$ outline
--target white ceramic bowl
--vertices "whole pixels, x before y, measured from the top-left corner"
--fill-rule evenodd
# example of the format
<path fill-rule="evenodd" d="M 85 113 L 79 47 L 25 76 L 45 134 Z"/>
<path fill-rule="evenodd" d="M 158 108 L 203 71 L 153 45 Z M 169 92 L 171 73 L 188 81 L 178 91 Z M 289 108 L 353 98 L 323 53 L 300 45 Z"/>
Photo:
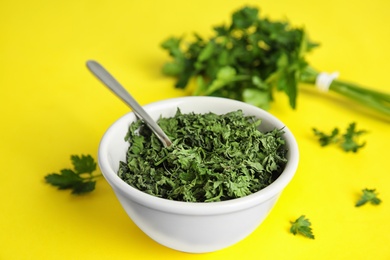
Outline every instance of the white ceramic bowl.
<path fill-rule="evenodd" d="M 263 120 L 260 127 L 261 132 L 284 127 L 284 136 L 288 150 L 288 162 L 283 172 L 272 184 L 261 190 L 245 197 L 221 202 L 198 203 L 174 201 L 160 198 L 147 194 L 132 187 L 117 176 L 120 161 L 126 161 L 126 152 L 129 145 L 124 139 L 130 123 L 136 120 L 136 116 L 131 112 L 118 119 L 105 133 L 99 146 L 98 159 L 99 165 L 104 176 L 113 189 L 122 206 L 135 224 L 152 239 L 165 246 L 180 251 L 194 253 L 201 253 L 219 250 L 235 244 L 246 237 L 256 229 L 266 217 L 278 199 L 281 193 L 294 176 L 298 165 L 299 155 L 297 143 L 292 133 L 281 121 L 267 112 L 254 106 L 234 100 L 212 97 L 184 97 L 161 101 L 144 106 L 145 110 L 156 120 L 161 116 L 166 117 L 174 116 L 178 106 L 184 114 L 191 112 L 200 113 L 212 112 L 222 114 L 240 109 L 247 115 L 253 115 Z"/>

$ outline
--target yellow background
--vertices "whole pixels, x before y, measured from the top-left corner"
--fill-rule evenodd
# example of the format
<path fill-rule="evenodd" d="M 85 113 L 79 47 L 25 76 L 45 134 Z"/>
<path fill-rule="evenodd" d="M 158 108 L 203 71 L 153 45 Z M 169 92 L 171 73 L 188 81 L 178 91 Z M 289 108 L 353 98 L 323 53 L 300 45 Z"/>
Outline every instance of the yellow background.
<path fill-rule="evenodd" d="M 59 191 L 43 182 L 44 175 L 70 166 L 70 154 L 91 154 L 96 158 L 99 140 L 112 122 L 130 110 L 101 84 L 86 70 L 85 63 L 87 59 L 96 59 L 108 68 L 142 104 L 188 94 L 173 87 L 174 79 L 164 77 L 160 71 L 162 64 L 168 60 L 167 54 L 158 45 L 169 36 L 189 35 L 194 31 L 204 36 L 211 35 L 211 27 L 229 21 L 231 13 L 245 4 L 259 6 L 263 15 L 276 19 L 287 18 L 294 26 L 304 26 L 312 39 L 323 44 L 307 58 L 313 66 L 324 71 L 339 71 L 342 78 L 381 90 L 389 92 L 390 2 L 385 0 L 357 1 L 289 1 L 285 0 L 253 1 L 222 0 L 170 1 L 77 0 L 59 1 L 39 0 L 35 1 L 1 0 L 0 5 L 0 107 L 1 114 L 0 143 L 1 180 L 0 185 L 0 259 L 271 259 L 390 259 L 389 137 L 389 120 L 336 95 L 319 93 L 308 86 L 301 86 L 297 110 L 291 110 L 284 95 L 277 95 L 271 112 L 282 120 L 295 134 L 300 147 L 301 157 L 298 172 L 265 222 L 245 240 L 229 248 L 214 253 L 195 255 L 178 252 L 159 245 L 142 233 L 125 214 L 104 178 L 98 181 L 94 192 L 85 196 L 71 196 L 68 191 Z M 344 130 L 351 121 L 356 121 L 358 128 L 370 131 L 362 138 L 368 145 L 357 154 L 345 153 L 337 147 L 321 148 L 311 132 L 312 126 L 328 132 L 336 126 Z M 312 240 L 289 233 L 290 222 L 303 214 L 309 218 L 316 238 Z M 359 208 L 353 207 L 363 188 L 376 188 L 383 202 L 380 206 L 367 205 Z"/>

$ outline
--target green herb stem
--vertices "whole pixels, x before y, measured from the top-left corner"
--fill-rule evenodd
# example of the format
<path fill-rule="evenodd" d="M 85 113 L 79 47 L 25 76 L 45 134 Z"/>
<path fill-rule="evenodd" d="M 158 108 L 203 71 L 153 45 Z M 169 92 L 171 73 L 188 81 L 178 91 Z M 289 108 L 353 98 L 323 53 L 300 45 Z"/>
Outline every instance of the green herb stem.
<path fill-rule="evenodd" d="M 385 95 L 381 96 L 377 94 L 373 94 L 368 91 L 358 91 L 352 84 L 345 82 L 336 80 L 331 84 L 330 89 L 349 98 L 361 103 L 378 111 L 390 116 L 390 105 L 386 99 Z"/>
<path fill-rule="evenodd" d="M 329 90 L 337 93 L 358 102 L 362 104 L 386 115 L 390 117 L 390 96 L 389 94 L 373 90 L 353 83 L 340 80 L 335 80 L 330 84 Z M 310 84 L 314 86 L 316 78 L 319 73 L 311 67 L 307 67 L 307 69 L 303 73 L 300 79 L 301 82 Z"/>
<path fill-rule="evenodd" d="M 95 180 L 95 179 L 103 177 L 103 175 L 101 174 L 97 174 L 95 175 L 91 175 L 87 177 L 82 177 L 83 179 L 88 181 Z"/>

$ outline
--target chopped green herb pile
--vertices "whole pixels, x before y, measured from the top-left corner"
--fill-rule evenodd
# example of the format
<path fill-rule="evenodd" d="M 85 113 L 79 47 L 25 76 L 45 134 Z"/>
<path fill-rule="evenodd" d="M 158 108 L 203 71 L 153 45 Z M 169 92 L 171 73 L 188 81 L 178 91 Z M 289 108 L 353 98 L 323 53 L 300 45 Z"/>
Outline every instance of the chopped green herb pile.
<path fill-rule="evenodd" d="M 45 178 L 46 182 L 52 185 L 57 187 L 62 190 L 65 189 L 71 189 L 73 194 L 81 194 L 90 192 L 94 190 L 96 182 L 95 179 L 98 177 L 102 176 L 101 174 L 97 175 L 93 175 L 93 173 L 96 169 L 97 166 L 92 156 L 88 155 L 82 155 L 81 157 L 77 155 L 71 155 L 71 161 L 73 165 L 73 169 L 64 169 L 60 170 L 60 173 L 54 173 L 46 175 Z"/>
<path fill-rule="evenodd" d="M 367 188 L 362 190 L 363 193 L 361 197 L 354 206 L 359 207 L 369 202 L 374 205 L 378 205 L 382 202 L 381 201 L 377 196 L 379 194 L 377 194 L 375 189 L 367 189 Z"/>
<path fill-rule="evenodd" d="M 173 142 L 172 146 L 164 147 L 158 139 L 141 120 L 132 123 L 125 138 L 130 144 L 127 154 L 127 162 L 120 162 L 119 177 L 132 186 L 151 195 L 172 200 L 192 202 L 205 202 L 222 201 L 245 196 L 258 191 L 272 183 L 282 172 L 287 161 L 286 156 L 287 152 L 282 129 L 277 129 L 264 133 L 257 129 L 262 121 L 251 116 L 245 116 L 240 110 L 221 115 L 217 115 L 213 113 L 199 114 L 192 113 L 184 114 L 178 109 L 174 117 L 168 118 L 160 118 L 158 123 Z"/>
<path fill-rule="evenodd" d="M 293 235 L 300 234 L 311 239 L 313 239 L 315 238 L 312 232 L 311 223 L 308 219 L 306 219 L 304 215 L 301 215 L 297 220 L 296 218 L 295 222 L 291 222 L 291 226 L 290 231 Z"/>
<path fill-rule="evenodd" d="M 295 109 L 298 92 L 298 83 L 305 83 L 314 86 L 319 72 L 312 68 L 305 59 L 305 55 L 319 44 L 311 42 L 303 28 L 294 28 L 286 21 L 273 21 L 259 16 L 259 9 L 250 7 L 243 7 L 232 14 L 231 24 L 213 27 L 214 33 L 209 39 L 202 38 L 199 34 L 194 34 L 194 41 L 185 41 L 183 37 L 170 37 L 162 43 L 161 47 L 168 52 L 172 59 L 163 66 L 162 71 L 165 75 L 177 77 L 176 88 L 187 88 L 191 79 L 195 79 L 194 95 L 203 95 L 220 96 L 240 100 L 268 110 L 273 99 L 274 90 L 283 91 L 288 97 L 290 106 Z M 390 116 L 390 94 L 368 89 L 352 83 L 339 80 L 334 80 L 328 89 Z"/>
<path fill-rule="evenodd" d="M 356 130 L 356 123 L 354 122 L 350 123 L 344 134 L 340 135 L 340 132 L 338 128 L 334 128 L 330 134 L 327 134 L 314 128 L 312 129 L 316 137 L 317 136 L 321 146 L 326 146 L 332 144 L 339 144 L 342 149 L 346 152 L 352 152 L 356 153 L 359 149 L 365 146 L 365 142 L 359 144 L 358 139 L 362 134 L 368 133 L 364 130 Z"/>

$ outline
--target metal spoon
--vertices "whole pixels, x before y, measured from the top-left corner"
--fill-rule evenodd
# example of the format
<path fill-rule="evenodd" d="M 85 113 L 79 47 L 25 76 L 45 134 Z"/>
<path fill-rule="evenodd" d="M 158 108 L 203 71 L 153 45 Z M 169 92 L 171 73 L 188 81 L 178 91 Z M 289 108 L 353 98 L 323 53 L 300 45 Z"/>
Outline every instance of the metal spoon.
<path fill-rule="evenodd" d="M 95 61 L 89 60 L 87 62 L 87 66 L 92 73 L 120 98 L 131 108 L 138 118 L 142 118 L 149 127 L 156 135 L 165 147 L 169 147 L 172 143 L 171 141 L 161 128 L 139 104 L 124 88 L 102 65 Z"/>

